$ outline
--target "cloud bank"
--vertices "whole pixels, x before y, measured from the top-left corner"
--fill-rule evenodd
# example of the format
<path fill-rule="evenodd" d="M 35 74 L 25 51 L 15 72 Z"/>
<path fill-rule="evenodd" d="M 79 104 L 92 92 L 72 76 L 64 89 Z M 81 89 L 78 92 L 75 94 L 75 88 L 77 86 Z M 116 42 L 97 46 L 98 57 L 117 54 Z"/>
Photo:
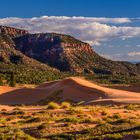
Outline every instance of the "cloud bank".
<path fill-rule="evenodd" d="M 80 39 L 89 43 L 92 45 L 97 44 L 98 46 L 100 41 L 104 41 L 112 38 L 123 38 L 121 39 L 128 38 L 138 36 L 140 36 L 140 27 L 137 27 L 123 26 L 124 23 L 131 23 L 133 19 L 125 18 L 105 18 L 85 17 L 74 17 L 58 16 L 60 17 L 54 16 L 41 16 L 43 17 L 23 18 L 15 18 L 17 17 L 6 18 L 0 19 L 0 24 L 10 26 L 17 27 L 29 30 L 31 33 L 50 32 L 58 32 L 60 33 L 72 35 L 79 39 Z"/>
<path fill-rule="evenodd" d="M 127 56 L 133 56 L 131 57 L 138 56 L 140 57 L 140 52 L 131 52 L 127 54 L 129 55 Z"/>

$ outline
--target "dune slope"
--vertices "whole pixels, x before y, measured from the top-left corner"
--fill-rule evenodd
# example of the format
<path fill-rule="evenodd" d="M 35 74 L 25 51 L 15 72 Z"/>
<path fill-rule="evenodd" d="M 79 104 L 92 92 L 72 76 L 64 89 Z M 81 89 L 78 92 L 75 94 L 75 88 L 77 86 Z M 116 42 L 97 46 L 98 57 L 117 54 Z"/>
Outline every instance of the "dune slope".
<path fill-rule="evenodd" d="M 70 100 L 76 102 L 85 101 L 85 104 L 93 104 L 97 103 L 102 104 L 123 103 L 140 103 L 140 93 L 126 91 L 108 88 L 97 85 L 87 80 L 77 77 L 73 77 L 62 80 L 56 81 L 45 83 L 33 89 L 25 88 L 19 89 L 4 87 L 0 87 L 0 104 L 10 105 L 13 104 L 24 104 L 39 103 L 44 102 L 42 103 L 48 102 L 53 100 L 54 101 L 60 102 L 64 100 Z"/>

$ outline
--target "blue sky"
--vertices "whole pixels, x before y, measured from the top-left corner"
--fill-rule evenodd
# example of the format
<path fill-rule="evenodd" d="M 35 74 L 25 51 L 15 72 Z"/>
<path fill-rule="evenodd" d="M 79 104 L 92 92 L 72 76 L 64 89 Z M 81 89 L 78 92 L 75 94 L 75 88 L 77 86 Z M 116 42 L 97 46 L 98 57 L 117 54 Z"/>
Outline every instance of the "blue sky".
<path fill-rule="evenodd" d="M 140 0 L 0 0 L 0 17 L 14 17 L 12 16 L 21 17 L 29 17 L 47 15 L 52 16 L 50 15 L 61 16 L 81 16 L 108 17 L 139 17 L 140 15 Z"/>
<path fill-rule="evenodd" d="M 140 61 L 140 0 L 0 0 L 0 25 L 4 25 L 16 27 L 26 29 L 32 33 L 39 32 L 57 32 L 65 34 L 69 34 L 83 41 L 90 43 L 97 52 L 101 55 L 107 58 L 115 60 L 132 61 Z"/>

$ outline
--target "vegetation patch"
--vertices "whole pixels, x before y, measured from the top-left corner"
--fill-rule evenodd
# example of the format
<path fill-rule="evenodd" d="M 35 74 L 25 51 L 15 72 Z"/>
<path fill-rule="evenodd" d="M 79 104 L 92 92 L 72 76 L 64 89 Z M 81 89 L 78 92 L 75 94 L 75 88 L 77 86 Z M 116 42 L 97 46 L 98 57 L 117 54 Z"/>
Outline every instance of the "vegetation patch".
<path fill-rule="evenodd" d="M 72 139 L 81 140 L 91 140 L 89 139 L 98 140 L 119 140 L 131 138 L 133 140 L 140 139 L 140 113 L 138 109 L 135 110 L 131 109 L 126 109 L 126 105 L 104 106 L 79 106 L 73 105 L 68 102 L 64 102 L 60 104 L 54 102 L 50 102 L 47 106 L 33 106 L 24 107 L 20 106 L 19 107 L 15 107 L 11 110 L 6 110 L 0 111 L 0 140 L 10 140 L 14 139 L 29 140 L 35 139 L 46 140 L 46 139 L 51 140 L 59 140 L 63 139 L 74 140 Z M 136 109 L 139 106 L 134 105 Z M 22 111 L 25 113 L 16 113 Z"/>

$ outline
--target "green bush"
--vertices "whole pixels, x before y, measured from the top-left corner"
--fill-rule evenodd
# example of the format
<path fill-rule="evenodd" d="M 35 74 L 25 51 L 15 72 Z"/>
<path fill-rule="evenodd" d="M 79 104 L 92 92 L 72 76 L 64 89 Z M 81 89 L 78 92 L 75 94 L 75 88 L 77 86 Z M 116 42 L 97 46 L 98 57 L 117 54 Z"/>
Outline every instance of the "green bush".
<path fill-rule="evenodd" d="M 54 102 L 50 102 L 47 107 L 47 109 L 59 109 L 60 108 L 59 104 L 58 104 Z"/>
<path fill-rule="evenodd" d="M 65 118 L 60 121 L 64 122 L 68 122 L 79 123 L 79 121 L 80 119 L 72 117 L 71 118 L 67 117 L 69 118 Z"/>
<path fill-rule="evenodd" d="M 71 106 L 72 105 L 68 102 L 62 102 L 61 104 L 61 108 L 70 108 Z"/>
<path fill-rule="evenodd" d="M 120 114 L 114 114 L 112 117 L 112 118 L 117 119 L 121 119 L 121 118 Z"/>
<path fill-rule="evenodd" d="M 11 115 L 24 115 L 26 113 L 24 111 L 20 110 L 15 110 L 10 113 L 8 114 Z"/>
<path fill-rule="evenodd" d="M 118 134 L 108 134 L 105 138 L 105 139 L 110 140 L 122 140 L 123 136 L 121 134 L 117 133 Z"/>
<path fill-rule="evenodd" d="M 92 123 L 94 121 L 92 119 L 88 118 L 81 119 L 81 118 L 72 117 L 69 117 L 65 118 L 59 121 L 66 122 L 80 123 Z"/>
<path fill-rule="evenodd" d="M 0 124 L 5 123 L 6 123 L 7 119 L 6 121 L 6 118 L 0 118 Z"/>

